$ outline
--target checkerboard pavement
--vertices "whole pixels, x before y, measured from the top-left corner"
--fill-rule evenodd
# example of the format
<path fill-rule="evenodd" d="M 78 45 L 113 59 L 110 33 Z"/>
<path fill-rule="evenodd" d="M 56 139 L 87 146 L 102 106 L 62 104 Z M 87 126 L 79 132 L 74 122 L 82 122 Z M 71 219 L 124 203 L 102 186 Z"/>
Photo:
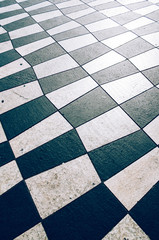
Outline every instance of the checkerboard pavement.
<path fill-rule="evenodd" d="M 159 240 L 159 109 L 158 105 L 159 99 L 159 0 L 24 0 L 0 0 L 0 133 L 0 239 L 5 240 L 40 240 L 117 240 Z"/>

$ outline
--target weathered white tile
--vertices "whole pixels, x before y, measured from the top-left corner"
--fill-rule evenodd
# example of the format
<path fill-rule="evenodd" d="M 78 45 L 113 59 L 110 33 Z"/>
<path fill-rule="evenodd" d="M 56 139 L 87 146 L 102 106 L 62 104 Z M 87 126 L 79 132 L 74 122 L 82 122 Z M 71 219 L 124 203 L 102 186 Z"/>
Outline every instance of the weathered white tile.
<path fill-rule="evenodd" d="M 4 131 L 2 125 L 0 121 L 0 143 L 7 141 L 7 139 Z"/>
<path fill-rule="evenodd" d="M 16 10 L 21 9 L 21 6 L 18 4 L 13 4 L 8 6 L 2 7 L 0 9 L 0 14 L 3 13 L 4 13 Z"/>
<path fill-rule="evenodd" d="M 30 43 L 17 48 L 16 49 L 17 52 L 23 56 L 24 56 L 35 51 L 40 49 L 51 44 L 55 42 L 51 37 L 47 37 L 49 38 L 46 38 Z"/>
<path fill-rule="evenodd" d="M 0 25 L 0 34 L 2 34 L 6 33 L 6 30 L 2 27 Z"/>
<path fill-rule="evenodd" d="M 64 71 L 70 69 L 77 67 L 79 65 L 67 54 L 63 55 L 58 57 L 45 62 L 37 65 L 33 67 L 36 74 L 38 78 L 42 78 L 50 75 Z"/>
<path fill-rule="evenodd" d="M 17 3 L 28 1 L 26 0 L 16 0 L 16 2 L 19 2 Z"/>
<path fill-rule="evenodd" d="M 96 82 L 90 77 L 87 77 L 85 78 L 73 83 L 61 88 L 46 95 L 51 102 L 58 108 L 60 108 L 66 105 L 72 101 L 76 99 L 94 88 L 98 86 Z"/>
<path fill-rule="evenodd" d="M 121 202 L 129 211 L 151 188 L 159 181 L 159 148 L 156 148 L 151 151 L 135 162 L 105 182 L 105 184 Z"/>
<path fill-rule="evenodd" d="M 101 70 L 108 67 L 125 60 L 125 58 L 119 54 L 114 51 L 111 51 L 95 59 L 84 65 L 83 64 L 83 68 L 89 73 L 92 74 Z"/>
<path fill-rule="evenodd" d="M 25 11 L 29 12 L 35 10 L 45 7 L 52 5 L 53 4 L 48 1 L 46 1 L 39 3 L 25 8 L 24 7 Z"/>
<path fill-rule="evenodd" d="M 5 25 L 16 21 L 27 17 L 30 15 L 26 13 L 21 13 L 23 14 L 19 14 L 11 17 L 5 18 L 0 20 L 0 23 L 3 27 Z"/>
<path fill-rule="evenodd" d="M 150 43 L 156 47 L 158 47 L 159 45 L 159 32 L 157 32 L 155 33 L 149 34 L 142 36 L 142 38 Z"/>
<path fill-rule="evenodd" d="M 0 114 L 1 114 L 14 108 L 30 101 L 43 95 L 42 91 L 38 82 L 39 81 L 33 81 L 35 82 L 28 83 L 24 85 L 19 86 L 14 88 L 9 89 L 0 93 Z"/>
<path fill-rule="evenodd" d="M 92 13 L 96 11 L 92 8 L 88 8 L 80 11 L 78 11 L 74 12 L 69 14 L 67 14 L 67 16 L 73 19 L 77 19 L 78 18 L 86 15 Z"/>
<path fill-rule="evenodd" d="M 48 240 L 47 236 L 43 227 L 41 223 L 40 223 L 36 225 L 19 236 L 14 239 L 15 240 Z"/>
<path fill-rule="evenodd" d="M 136 73 L 138 74 L 134 74 L 127 77 L 122 78 L 112 82 L 102 85 L 103 89 L 113 98 L 114 98 L 116 102 L 120 104 L 125 101 L 133 97 L 150 88 L 154 86 L 148 81 L 146 77 L 140 73 Z"/>
<path fill-rule="evenodd" d="M 146 0 L 118 0 L 118 2 L 124 5 L 128 5 L 128 4 L 140 2 L 144 1 Z"/>
<path fill-rule="evenodd" d="M 73 160 L 56 167 L 52 169 L 37 175 L 26 180 L 26 183 L 29 189 L 35 204 L 38 210 L 41 217 L 44 218 L 55 212 L 74 200 L 93 188 L 101 182 L 87 154 L 77 158 Z"/>
<path fill-rule="evenodd" d="M 119 6 L 121 7 L 118 7 L 107 9 L 100 11 L 100 12 L 108 17 L 116 16 L 117 15 L 130 11 L 130 10 L 123 6 Z"/>
<path fill-rule="evenodd" d="M 29 129 L 17 136 L 11 140 L 10 139 L 10 144 L 14 153 L 16 157 L 18 157 L 22 155 L 51 140 L 68 131 L 72 129 L 71 125 L 64 119 L 60 113 L 56 112 L 47 118 L 43 120 Z"/>
<path fill-rule="evenodd" d="M 140 129 L 139 128 L 128 116 L 120 107 L 117 107 L 113 109 L 82 125 L 77 128 L 77 131 L 83 143 L 87 150 L 88 151 L 90 151 L 101 146 L 109 143 L 127 135 L 136 131 Z"/>
<path fill-rule="evenodd" d="M 150 2 L 155 3 L 159 3 L 159 0 L 149 0 Z"/>
<path fill-rule="evenodd" d="M 87 46 L 96 42 L 97 42 L 97 39 L 91 34 L 88 34 L 84 35 L 76 37 L 61 41 L 59 43 L 65 50 L 69 52 L 80 48 L 86 46 Z"/>
<path fill-rule="evenodd" d="M 140 54 L 137 56 L 130 58 L 130 61 L 140 70 L 148 69 L 149 68 L 159 65 L 159 49 L 154 49 L 150 50 L 141 54 Z"/>
<path fill-rule="evenodd" d="M 71 1 L 66 1 L 56 4 L 57 7 L 61 9 L 69 7 L 77 6 L 83 4 L 83 2 L 79 0 L 69 0 Z"/>
<path fill-rule="evenodd" d="M 107 39 L 101 42 L 103 43 L 109 47 L 114 49 L 115 48 L 120 46 L 136 38 L 137 37 L 138 37 L 137 35 L 131 32 L 125 32 L 127 33 L 123 33 L 113 37 Z"/>
<path fill-rule="evenodd" d="M 38 24 L 34 24 L 32 25 L 31 25 L 18 29 L 11 31 L 9 33 L 11 39 L 14 39 L 26 36 L 40 32 L 44 31 Z"/>
<path fill-rule="evenodd" d="M 155 5 L 150 5 L 150 6 L 138 9 L 133 12 L 143 15 L 148 14 L 159 9 L 159 7 Z"/>
<path fill-rule="evenodd" d="M 99 6 L 97 5 L 103 4 L 114 1 L 115 0 L 96 0 L 89 2 L 88 5 L 94 7 L 95 6 Z"/>
<path fill-rule="evenodd" d="M 103 19 L 105 20 L 101 20 L 93 23 L 88 24 L 85 26 L 90 32 L 94 32 L 102 30 L 107 29 L 118 26 L 120 25 L 118 24 L 114 21 L 110 19 Z"/>
<path fill-rule="evenodd" d="M 145 17 L 140 17 L 142 18 L 139 18 L 124 25 L 124 27 L 130 30 L 131 30 L 144 26 L 154 22 L 154 21 L 151 20 Z"/>
<path fill-rule="evenodd" d="M 1 195 L 7 191 L 18 183 L 23 180 L 21 174 L 17 165 L 15 161 L 13 161 L 1 167 L 0 168 L 0 195 Z"/>
<path fill-rule="evenodd" d="M 21 71 L 30 67 L 30 65 L 22 58 L 19 59 L 5 65 L 0 68 L 0 79 L 15 73 Z"/>
<path fill-rule="evenodd" d="M 70 22 L 65 23 L 53 28 L 48 30 L 47 32 L 51 35 L 54 35 L 62 32 L 76 28 L 82 25 L 80 25 L 80 24 L 74 21 L 70 21 Z"/>
<path fill-rule="evenodd" d="M 130 216 L 131 215 L 126 215 L 109 233 L 101 240 L 114 240 L 112 239 L 121 240 L 140 240 L 138 239 L 146 240 L 150 240 L 149 238 L 138 225 Z"/>
<path fill-rule="evenodd" d="M 43 13 L 40 14 L 34 15 L 32 17 L 35 21 L 40 22 L 54 18 L 62 15 L 62 13 L 58 10 L 54 10 L 56 11 L 52 11 Z"/>
<path fill-rule="evenodd" d="M 0 43 L 0 53 L 2 53 L 10 50 L 14 48 L 13 47 L 11 41 L 8 41 Z"/>
<path fill-rule="evenodd" d="M 159 116 L 157 117 L 147 125 L 144 129 L 144 130 L 151 138 L 156 144 L 159 144 Z"/>

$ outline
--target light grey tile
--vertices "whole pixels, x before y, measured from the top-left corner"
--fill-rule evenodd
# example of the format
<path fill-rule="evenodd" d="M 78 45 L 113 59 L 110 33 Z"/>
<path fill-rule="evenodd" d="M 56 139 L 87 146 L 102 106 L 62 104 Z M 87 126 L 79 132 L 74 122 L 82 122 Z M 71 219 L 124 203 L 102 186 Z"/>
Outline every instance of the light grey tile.
<path fill-rule="evenodd" d="M 70 0 L 68 1 L 56 4 L 57 7 L 61 9 L 69 7 L 71 7 L 84 4 L 84 3 L 79 0 Z"/>
<path fill-rule="evenodd" d="M 1 122 L 0 123 L 0 143 L 7 141 L 7 139 L 3 128 Z"/>
<path fill-rule="evenodd" d="M 155 5 L 151 5 L 151 6 L 146 7 L 135 10 L 134 12 L 139 14 L 144 15 L 148 14 L 157 10 L 159 10 L 159 7 Z"/>
<path fill-rule="evenodd" d="M 8 6 L 2 7 L 0 9 L 0 14 L 3 13 L 10 12 L 16 10 L 21 9 L 21 6 L 18 4 L 13 4 Z"/>
<path fill-rule="evenodd" d="M 157 33 L 153 33 L 142 36 L 142 38 L 150 43 L 156 47 L 158 47 L 159 45 L 159 32 L 155 32 Z"/>
<path fill-rule="evenodd" d="M 16 21 L 27 17 L 30 15 L 26 13 L 21 13 L 23 14 L 20 14 L 6 18 L 0 20 L 0 23 L 3 27 L 5 25 Z"/>
<path fill-rule="evenodd" d="M 80 24 L 74 21 L 69 21 L 69 22 L 62 24 L 59 26 L 52 28 L 47 31 L 50 35 L 54 35 L 62 32 L 67 31 L 71 29 L 73 29 L 81 26 Z"/>
<path fill-rule="evenodd" d="M 13 45 L 12 45 L 11 41 L 6 41 L 1 43 L 0 44 L 0 53 L 2 53 L 10 50 L 13 49 Z"/>
<path fill-rule="evenodd" d="M 131 11 L 129 9 L 123 6 L 119 6 L 121 7 L 118 7 L 107 9 L 100 11 L 100 12 L 108 17 L 116 16 L 117 15 L 128 12 L 129 11 Z"/>
<path fill-rule="evenodd" d="M 88 24 L 85 26 L 90 32 L 94 32 L 110 28 L 118 26 L 118 24 L 112 20 L 110 19 L 103 19 L 105 20 L 96 21 L 98 22 Z"/>
<path fill-rule="evenodd" d="M 150 137 L 156 144 L 159 144 L 159 116 L 157 117 L 152 121 L 143 129 Z"/>
<path fill-rule="evenodd" d="M 78 11 L 68 14 L 67 13 L 67 17 L 69 17 L 73 19 L 76 19 L 82 17 L 91 13 L 95 12 L 96 11 L 92 8 L 88 8 L 83 10 Z"/>
<path fill-rule="evenodd" d="M 48 6 L 52 5 L 53 4 L 48 1 L 44 1 L 44 2 L 36 4 L 33 5 L 25 8 L 24 7 L 25 11 L 29 12 L 35 10 Z"/>
<path fill-rule="evenodd" d="M 46 12 L 39 14 L 33 15 L 32 17 L 36 22 L 40 22 L 54 18 L 62 15 L 62 14 L 59 10 L 55 10 L 55 11 Z"/>
<path fill-rule="evenodd" d="M 91 2 L 87 4 L 92 7 L 93 7 L 103 4 L 114 1 L 115 0 L 93 0 L 95 1 L 91 1 Z"/>
<path fill-rule="evenodd" d="M 142 27 L 149 24 L 153 23 L 154 21 L 151 20 L 145 17 L 141 17 L 141 18 L 135 20 L 128 23 L 124 25 L 124 27 L 130 30 L 136 29 L 137 28 Z"/>

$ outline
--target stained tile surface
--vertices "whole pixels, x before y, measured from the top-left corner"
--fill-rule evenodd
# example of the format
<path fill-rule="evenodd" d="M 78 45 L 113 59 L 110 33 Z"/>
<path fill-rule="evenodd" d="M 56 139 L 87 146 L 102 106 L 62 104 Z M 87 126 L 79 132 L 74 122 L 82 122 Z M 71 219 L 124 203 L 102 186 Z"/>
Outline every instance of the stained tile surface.
<path fill-rule="evenodd" d="M 157 240 L 159 235 L 159 211 L 158 202 L 159 190 L 158 186 L 159 176 L 159 106 L 159 0 L 19 0 L 0 0 L 0 136 L 0 239 L 7 240 L 65 240 Z"/>

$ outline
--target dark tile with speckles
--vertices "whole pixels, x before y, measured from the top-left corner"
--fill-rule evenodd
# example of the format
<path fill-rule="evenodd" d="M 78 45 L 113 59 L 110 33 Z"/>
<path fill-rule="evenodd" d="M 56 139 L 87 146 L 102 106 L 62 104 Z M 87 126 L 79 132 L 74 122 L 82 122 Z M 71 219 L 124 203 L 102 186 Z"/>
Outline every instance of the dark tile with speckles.
<path fill-rule="evenodd" d="M 15 158 L 11 148 L 8 142 L 7 141 L 0 144 L 0 166 L 2 166 L 6 164 L 7 163 L 11 162 Z"/>
<path fill-rule="evenodd" d="M 143 71 L 142 73 L 155 85 L 159 84 L 159 66 Z"/>
<path fill-rule="evenodd" d="M 13 49 L 13 50 L 8 51 L 0 54 L 0 67 L 5 65 L 22 57 Z"/>

